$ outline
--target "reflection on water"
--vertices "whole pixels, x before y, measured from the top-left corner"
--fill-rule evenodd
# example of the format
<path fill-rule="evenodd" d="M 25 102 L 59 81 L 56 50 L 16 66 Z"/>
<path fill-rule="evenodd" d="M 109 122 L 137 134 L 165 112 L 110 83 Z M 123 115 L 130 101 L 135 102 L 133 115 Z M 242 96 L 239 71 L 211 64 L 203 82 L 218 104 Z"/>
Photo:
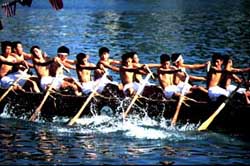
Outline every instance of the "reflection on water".
<path fill-rule="evenodd" d="M 91 118 L 84 118 L 80 119 L 75 127 L 68 127 L 63 124 L 58 123 L 55 125 L 48 123 L 28 123 L 24 121 L 15 120 L 15 122 L 10 119 L 2 119 L 0 132 L 1 154 L 1 164 L 10 164 L 14 161 L 18 164 L 51 164 L 55 163 L 60 164 L 120 164 L 145 164 L 174 163 L 179 164 L 183 163 L 188 164 L 201 164 L 205 162 L 210 164 L 221 163 L 229 164 L 232 163 L 248 163 L 250 159 L 249 147 L 248 143 L 244 143 L 236 138 L 216 133 L 198 133 L 192 126 L 184 131 L 184 129 L 172 128 L 168 125 L 164 127 L 160 126 L 158 122 L 151 120 L 150 122 L 143 119 L 136 119 L 136 117 L 127 120 L 125 124 L 116 118 L 108 118 L 104 116 L 99 116 L 94 122 L 89 125 L 78 125 L 82 121 L 87 121 Z M 164 124 L 170 124 L 166 120 Z"/>
<path fill-rule="evenodd" d="M 74 59 L 77 53 L 84 52 L 90 54 L 90 61 L 96 64 L 98 57 L 97 50 L 102 46 L 110 47 L 111 57 L 117 59 L 126 51 L 131 50 L 137 51 L 142 63 L 159 63 L 159 55 L 165 53 L 182 52 L 187 63 L 201 63 L 209 60 L 212 52 L 216 51 L 231 54 L 236 66 L 244 67 L 249 66 L 250 62 L 249 56 L 250 52 L 250 2 L 246 0 L 235 1 L 231 0 L 194 0 L 190 1 L 182 0 L 136 0 L 87 0 L 83 1 L 77 0 L 64 0 L 64 9 L 57 12 L 52 9 L 48 1 L 35 0 L 30 8 L 17 6 L 17 13 L 15 17 L 7 18 L 0 14 L 4 27 L 0 32 L 0 41 L 7 40 L 21 40 L 27 53 L 32 45 L 38 45 L 51 56 L 55 56 L 57 48 L 61 45 L 67 45 L 71 51 L 70 59 Z M 0 164 L 28 164 L 63 164 L 70 164 L 74 165 L 85 164 L 189 164 L 250 164 L 250 148 L 248 142 L 242 141 L 236 137 L 209 132 L 203 133 L 196 132 L 197 124 L 187 124 L 174 128 L 170 126 L 170 121 L 165 119 L 155 120 L 148 118 L 146 112 L 144 117 L 130 116 L 126 121 L 119 117 L 110 117 L 110 111 L 107 107 L 102 116 L 86 117 L 79 120 L 76 126 L 70 127 L 65 125 L 66 119 L 58 119 L 54 124 L 42 122 L 31 123 L 25 120 L 11 119 L 8 115 L 2 114 L 0 121 Z M 113 73 L 113 78 L 119 81 L 119 75 Z M 194 74 L 205 75 L 205 71 L 199 71 Z M 76 76 L 74 70 L 71 75 Z"/>

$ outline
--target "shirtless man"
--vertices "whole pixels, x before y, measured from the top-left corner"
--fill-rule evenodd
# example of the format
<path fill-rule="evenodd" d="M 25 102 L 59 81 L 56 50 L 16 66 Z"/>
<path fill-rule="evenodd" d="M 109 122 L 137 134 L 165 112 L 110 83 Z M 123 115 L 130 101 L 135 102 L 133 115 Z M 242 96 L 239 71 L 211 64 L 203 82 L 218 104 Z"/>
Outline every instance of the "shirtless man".
<path fill-rule="evenodd" d="M 67 59 L 68 54 L 69 56 L 70 50 L 66 46 L 62 46 L 57 49 L 57 57 L 55 57 L 55 62 L 50 65 L 50 75 L 54 77 L 61 76 L 65 75 L 64 74 L 64 70 L 68 72 L 69 72 L 69 69 L 73 69 L 74 70 L 76 69 L 74 65 L 75 65 L 76 62 L 72 60 Z"/>
<path fill-rule="evenodd" d="M 39 81 L 37 77 L 32 76 L 25 73 L 23 73 L 24 67 L 23 65 L 16 65 L 13 69 L 13 73 L 12 73 L 16 78 L 17 76 L 16 80 L 21 74 L 25 74 L 28 78 L 24 80 L 25 82 L 23 86 L 23 87 L 26 91 L 28 89 L 32 92 L 34 92 L 39 93 L 40 91 L 39 86 L 38 88 L 38 83 Z M 21 42 L 20 41 L 16 41 L 12 43 L 13 45 L 13 51 L 12 55 L 18 60 L 20 61 L 24 61 L 26 65 L 25 67 L 28 68 L 33 67 L 33 64 L 26 61 L 27 60 L 31 60 L 32 58 L 31 54 L 26 53 L 23 51 L 23 47 Z"/>
<path fill-rule="evenodd" d="M 0 61 L 1 65 L 0 70 L 0 78 L 4 77 L 5 76 L 12 71 L 13 66 L 16 64 L 17 61 L 18 60 L 11 55 L 12 53 L 12 43 L 9 41 L 5 41 L 1 43 L 2 55 L 0 57 Z"/>
<path fill-rule="evenodd" d="M 225 88 L 229 93 L 232 93 L 237 87 L 235 85 L 231 84 L 232 81 L 236 82 L 241 83 L 243 80 L 239 78 L 236 74 L 239 73 L 250 72 L 250 67 L 246 68 L 235 68 L 233 67 L 233 63 L 232 59 L 228 58 L 227 57 L 225 65 L 226 63 L 225 72 L 224 70 L 223 75 L 220 83 L 221 87 Z M 244 94 L 246 99 L 246 103 L 249 104 L 250 104 L 250 91 L 245 88 L 239 88 L 237 91 L 237 93 Z"/>
<path fill-rule="evenodd" d="M 173 63 L 176 68 L 181 70 L 183 72 L 180 75 L 180 77 L 177 81 L 176 79 L 177 84 L 180 84 L 177 86 L 183 86 L 183 81 L 184 83 L 186 73 L 186 69 L 193 70 L 202 69 L 210 66 L 210 61 L 207 62 L 203 64 L 184 64 L 184 60 L 182 55 L 179 53 L 175 53 L 171 55 L 171 59 Z M 206 81 L 206 79 L 205 77 L 189 75 L 189 80 L 192 81 Z M 190 90 L 197 89 L 202 91 L 206 93 L 208 92 L 206 88 L 204 87 L 195 85 L 193 86 L 189 84 L 188 85 L 190 88 Z"/>
<path fill-rule="evenodd" d="M 98 93 L 101 93 L 106 85 L 110 83 L 118 86 L 120 90 L 120 88 L 121 88 L 117 82 L 112 81 L 112 77 L 109 74 L 108 68 L 109 69 L 113 70 L 111 71 L 119 72 L 119 67 L 114 66 L 114 65 L 121 64 L 121 62 L 116 60 L 110 59 L 109 58 L 109 49 L 105 47 L 101 47 L 99 50 L 99 55 L 100 59 L 97 64 L 97 68 L 94 72 L 94 80 L 96 80 L 100 79 L 103 75 L 105 73 L 107 74 L 107 78 L 103 79 L 102 83 L 103 84 L 99 85 Z"/>
<path fill-rule="evenodd" d="M 140 60 L 138 56 L 137 52 L 131 52 L 132 56 L 132 58 L 133 66 L 139 68 L 143 66 L 145 64 L 142 64 L 139 62 Z M 142 74 L 136 73 L 134 75 L 134 81 L 138 82 L 140 83 L 143 79 L 143 78 Z M 146 65 L 150 68 L 158 68 L 162 65 L 158 64 L 148 64 Z M 151 85 L 151 83 L 146 83 L 149 85 Z"/>
<path fill-rule="evenodd" d="M 68 87 L 73 89 L 75 93 L 75 95 L 79 96 L 81 94 L 78 89 L 79 87 L 74 83 L 64 79 L 63 77 L 53 77 L 49 75 L 49 65 L 52 63 L 54 63 L 55 59 L 50 60 L 43 56 L 42 51 L 39 46 L 32 46 L 32 49 L 31 47 L 30 51 L 33 57 L 33 61 L 34 67 L 40 80 L 40 85 L 43 90 L 45 90 L 49 87 L 48 86 L 53 84 L 53 88 L 56 90 L 67 88 L 69 88 Z"/>
<path fill-rule="evenodd" d="M 129 53 L 126 53 L 122 55 L 122 66 L 120 68 L 120 76 L 123 86 L 123 91 L 125 95 L 131 96 L 138 91 L 139 88 L 141 84 L 137 82 L 134 81 L 134 75 L 137 74 L 146 74 L 146 72 L 142 71 L 141 68 L 134 67 L 132 62 L 133 54 Z"/>
<path fill-rule="evenodd" d="M 178 78 L 181 71 L 176 68 L 177 67 L 171 66 L 170 60 L 170 56 L 167 54 L 162 54 L 160 58 L 161 67 L 159 68 L 157 72 L 158 72 L 158 76 L 159 82 L 163 90 L 164 94 L 167 99 L 169 99 L 174 96 L 179 96 L 181 93 L 181 89 L 177 87 L 176 82 L 177 78 Z M 187 90 L 186 93 L 188 92 Z"/>
<path fill-rule="evenodd" d="M 81 83 L 82 87 L 82 91 L 84 94 L 88 94 L 92 92 L 94 88 L 95 84 L 95 81 L 92 81 L 91 76 L 91 70 L 95 70 L 96 69 L 96 65 L 92 63 L 88 62 L 89 56 L 83 53 L 78 53 L 76 57 L 77 61 L 76 66 L 76 70 L 79 81 Z"/>
<path fill-rule="evenodd" d="M 2 54 L 0 57 L 0 76 L 1 80 L 0 83 L 2 88 L 7 88 L 17 79 L 10 76 L 12 75 L 7 75 L 12 72 L 13 66 L 25 65 L 24 61 L 19 60 L 12 56 L 12 43 L 9 41 L 5 41 L 1 43 L 2 53 Z M 14 88 L 14 90 L 23 90 L 20 85 L 15 85 Z"/>
<path fill-rule="evenodd" d="M 179 53 L 175 53 L 171 55 L 171 59 L 173 64 L 178 68 L 176 69 L 180 69 L 185 72 L 186 72 L 186 68 L 187 69 L 193 70 L 202 69 L 208 66 L 209 64 L 210 66 L 210 62 L 208 61 L 207 63 L 201 64 L 184 64 L 184 61 L 183 56 Z M 190 80 L 197 81 L 206 81 L 206 78 L 205 77 L 191 76 L 190 75 Z M 182 78 L 181 80 L 183 81 L 184 79 Z"/>
<path fill-rule="evenodd" d="M 222 65 L 224 61 L 224 59 L 221 54 L 217 53 L 214 53 L 212 57 L 212 65 L 208 73 L 208 81 L 207 79 L 208 87 L 208 95 L 211 100 L 212 101 L 216 101 L 219 96 L 223 95 L 228 97 L 230 93 L 225 89 L 219 86 L 222 76 L 223 69 Z"/>

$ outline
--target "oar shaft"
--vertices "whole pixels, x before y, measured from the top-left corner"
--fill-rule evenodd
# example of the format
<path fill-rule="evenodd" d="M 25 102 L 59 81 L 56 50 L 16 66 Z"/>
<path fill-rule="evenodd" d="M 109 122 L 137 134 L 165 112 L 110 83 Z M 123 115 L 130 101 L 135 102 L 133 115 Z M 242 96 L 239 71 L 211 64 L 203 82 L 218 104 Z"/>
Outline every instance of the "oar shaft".
<path fill-rule="evenodd" d="M 213 121 L 217 115 L 222 111 L 220 110 L 224 110 L 223 109 L 233 96 L 235 95 L 241 84 L 241 82 L 237 87 L 225 101 L 220 105 L 217 109 L 206 121 L 202 123 L 200 127 L 199 126 L 198 131 L 206 130 Z"/>
<path fill-rule="evenodd" d="M 130 104 L 126 110 L 123 115 L 123 116 L 125 119 L 127 115 L 131 109 L 131 108 L 139 96 L 142 92 L 151 75 L 152 73 L 153 72 L 149 73 L 143 81 L 143 83 L 139 88 L 136 93 L 136 94 L 133 98 Z"/>
<path fill-rule="evenodd" d="M 181 92 L 181 94 L 179 100 L 177 104 L 176 110 L 171 122 L 172 125 L 176 125 L 176 124 L 180 110 L 182 104 L 184 99 L 184 96 L 187 84 L 188 84 L 189 76 L 185 71 L 186 77 L 186 79 L 185 79 L 183 88 Z"/>
<path fill-rule="evenodd" d="M 69 126 L 70 124 L 70 126 L 74 124 L 77 119 L 79 119 L 79 118 L 81 115 L 86 106 L 88 105 L 94 95 L 94 93 L 90 93 L 92 94 L 90 95 L 89 96 L 80 109 L 76 115 L 72 118 L 68 124 Z"/>
<path fill-rule="evenodd" d="M 10 91 L 14 88 L 15 84 L 16 84 L 22 79 L 25 77 L 28 70 L 29 69 L 25 69 L 23 72 L 23 74 L 16 79 L 13 83 L 5 92 L 1 97 L 0 100 L 0 102 L 7 96 Z"/>
<path fill-rule="evenodd" d="M 76 115 L 72 118 L 68 124 L 69 125 L 71 126 L 72 125 L 78 120 L 85 108 L 91 100 L 94 95 L 99 87 L 99 86 L 102 82 L 102 81 L 107 75 L 107 73 L 104 73 L 104 74 L 100 80 L 98 82 L 96 86 L 93 91 L 86 100 L 83 104 L 82 106 Z"/>
<path fill-rule="evenodd" d="M 124 113 L 124 118 L 125 118 L 133 105 L 139 96 L 139 95 L 136 94 L 132 100 L 126 111 Z"/>
<path fill-rule="evenodd" d="M 182 103 L 184 99 L 184 97 L 185 96 L 181 95 L 178 103 L 176 109 L 176 111 L 172 119 L 171 123 L 172 125 L 176 125 L 176 124 L 180 110 Z"/>
<path fill-rule="evenodd" d="M 49 96 L 54 85 L 56 81 L 56 78 L 54 78 L 51 84 L 47 90 L 43 99 L 39 106 L 37 107 L 35 111 L 32 115 L 29 120 L 31 121 L 35 121 L 37 117 L 38 117 L 41 112 L 41 110 L 48 97 Z"/>

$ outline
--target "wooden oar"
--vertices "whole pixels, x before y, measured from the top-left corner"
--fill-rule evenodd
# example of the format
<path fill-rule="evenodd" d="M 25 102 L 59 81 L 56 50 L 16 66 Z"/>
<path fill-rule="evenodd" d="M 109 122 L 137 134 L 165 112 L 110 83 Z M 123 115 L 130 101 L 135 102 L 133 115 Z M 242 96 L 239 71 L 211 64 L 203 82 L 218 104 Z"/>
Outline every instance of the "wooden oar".
<path fill-rule="evenodd" d="M 237 88 L 233 91 L 227 99 L 219 106 L 216 110 L 206 121 L 202 123 L 200 127 L 199 126 L 198 131 L 206 130 L 211 123 L 212 123 L 215 118 L 226 105 L 234 95 L 235 95 L 241 84 L 238 84 Z"/>
<path fill-rule="evenodd" d="M 28 70 L 29 69 L 25 69 L 23 73 L 22 73 L 20 77 L 19 77 L 14 81 L 12 85 L 10 85 L 10 86 L 4 93 L 1 97 L 0 100 L 0 102 L 3 100 L 14 87 L 18 82 L 26 76 L 28 75 L 26 75 Z"/>
<path fill-rule="evenodd" d="M 43 106 L 51 92 L 55 82 L 56 82 L 56 78 L 54 78 L 50 86 L 48 87 L 50 88 L 47 88 L 45 95 L 42 101 L 38 107 L 37 107 L 35 111 L 32 115 L 29 120 L 31 121 L 35 121 L 41 112 L 41 110 Z"/>
<path fill-rule="evenodd" d="M 146 77 L 143 81 L 142 85 L 141 85 L 133 98 L 130 104 L 126 110 L 123 115 L 123 116 L 125 119 L 127 115 L 133 105 L 142 92 L 146 84 L 151 76 L 153 77 L 153 73 L 151 72 L 149 68 L 146 69 L 149 71 L 149 72 Z"/>
<path fill-rule="evenodd" d="M 186 79 L 185 79 L 183 88 L 180 96 L 179 99 L 176 109 L 176 110 L 171 122 L 171 125 L 175 126 L 177 121 L 181 106 L 184 100 L 185 95 L 184 97 L 185 89 L 186 85 L 188 84 L 189 76 L 185 71 L 186 77 Z"/>
<path fill-rule="evenodd" d="M 68 124 L 69 125 L 71 126 L 72 125 L 77 121 L 85 108 L 89 103 L 94 95 L 95 95 L 96 92 L 99 87 L 99 86 L 102 82 L 103 80 L 107 75 L 107 73 L 105 72 L 101 79 L 97 82 L 97 84 L 92 92 L 88 97 L 85 102 L 84 102 L 82 106 L 76 115 L 72 118 Z"/>

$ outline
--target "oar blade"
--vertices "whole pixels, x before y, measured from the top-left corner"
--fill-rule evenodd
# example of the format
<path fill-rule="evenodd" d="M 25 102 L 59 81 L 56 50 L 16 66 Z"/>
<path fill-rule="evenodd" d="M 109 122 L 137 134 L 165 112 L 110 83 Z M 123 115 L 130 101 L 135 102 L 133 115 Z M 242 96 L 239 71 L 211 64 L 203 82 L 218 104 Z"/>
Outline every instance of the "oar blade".
<path fill-rule="evenodd" d="M 242 83 L 239 83 L 235 90 L 231 93 L 229 97 L 227 97 L 227 98 L 218 108 L 206 121 L 201 124 L 201 126 L 196 130 L 200 131 L 207 130 L 207 129 L 211 123 L 212 123 L 215 118 L 221 111 L 226 105 L 230 100 L 236 93 Z"/>
<path fill-rule="evenodd" d="M 211 123 L 212 123 L 215 118 L 225 106 L 226 104 L 224 101 L 215 112 L 203 123 L 202 124 L 198 129 L 198 131 L 202 131 L 207 130 L 207 129 Z"/>
<path fill-rule="evenodd" d="M 95 91 L 93 91 L 89 96 L 80 109 L 76 115 L 72 118 L 68 124 L 70 126 L 71 126 L 78 120 L 85 108 L 89 103 L 94 95 Z"/>

